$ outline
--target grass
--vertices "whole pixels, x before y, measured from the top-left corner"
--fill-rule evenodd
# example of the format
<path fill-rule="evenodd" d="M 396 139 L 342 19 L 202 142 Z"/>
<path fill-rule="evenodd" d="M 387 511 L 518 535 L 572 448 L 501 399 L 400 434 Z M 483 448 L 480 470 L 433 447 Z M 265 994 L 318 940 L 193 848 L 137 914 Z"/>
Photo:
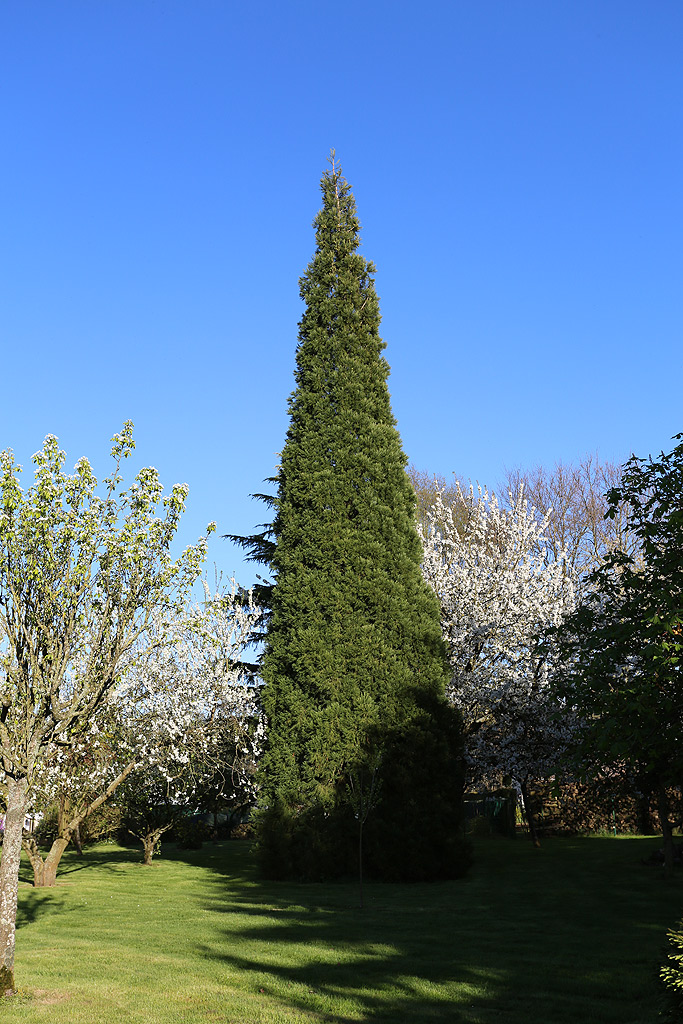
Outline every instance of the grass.
<path fill-rule="evenodd" d="M 657 973 L 666 948 L 665 931 L 683 911 L 683 879 L 664 880 L 657 868 L 643 867 L 639 861 L 657 846 L 657 839 L 549 839 L 539 851 L 523 840 L 478 840 L 474 867 L 469 877 L 454 883 L 366 886 L 364 910 L 359 910 L 357 888 L 351 884 L 305 885 L 259 882 L 254 875 L 250 843 L 223 843 L 185 854 L 168 845 L 150 869 L 140 865 L 140 852 L 107 845 L 90 848 L 82 859 L 67 853 L 54 890 L 20 887 L 16 971 L 19 995 L 1 1005 L 3 1022 L 90 1024 L 113 1021 L 146 1024 L 278 1024 L 371 1021 L 399 1024 L 442 1022 L 472 1024 L 650 1024 L 657 1021 Z"/>

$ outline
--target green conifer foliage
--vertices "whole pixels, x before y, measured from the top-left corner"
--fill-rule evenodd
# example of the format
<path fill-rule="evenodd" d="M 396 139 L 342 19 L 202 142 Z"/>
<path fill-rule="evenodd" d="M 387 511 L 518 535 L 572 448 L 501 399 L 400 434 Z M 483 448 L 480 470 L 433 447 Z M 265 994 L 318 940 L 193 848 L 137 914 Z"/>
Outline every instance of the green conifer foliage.
<path fill-rule="evenodd" d="M 260 844 L 263 870 L 269 876 L 323 878 L 357 871 L 359 810 L 362 806 L 364 857 L 367 870 L 376 877 L 407 878 L 455 877 L 467 866 L 460 834 L 461 793 L 460 722 L 443 698 L 448 669 L 441 636 L 439 606 L 420 573 L 421 547 L 415 528 L 415 498 L 390 403 L 373 266 L 358 253 L 360 228 L 353 194 L 334 159 L 321 181 L 323 206 L 315 220 L 316 252 L 299 284 L 306 309 L 299 326 L 294 391 L 289 400 L 290 424 L 281 458 L 269 563 L 274 579 L 262 672 L 266 683 L 263 698 L 270 729 L 262 769 Z"/>

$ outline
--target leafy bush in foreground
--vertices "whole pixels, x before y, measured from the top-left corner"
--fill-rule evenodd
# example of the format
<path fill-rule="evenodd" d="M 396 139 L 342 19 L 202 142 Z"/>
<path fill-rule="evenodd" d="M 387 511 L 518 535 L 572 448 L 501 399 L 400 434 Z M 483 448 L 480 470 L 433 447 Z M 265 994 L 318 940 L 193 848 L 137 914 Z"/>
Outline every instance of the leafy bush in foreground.
<path fill-rule="evenodd" d="M 669 930 L 668 937 L 670 946 L 666 962 L 660 971 L 660 977 L 665 988 L 665 1004 L 664 1016 L 673 1022 L 680 1022 L 683 1018 L 683 920 L 681 920 L 676 927 Z"/>

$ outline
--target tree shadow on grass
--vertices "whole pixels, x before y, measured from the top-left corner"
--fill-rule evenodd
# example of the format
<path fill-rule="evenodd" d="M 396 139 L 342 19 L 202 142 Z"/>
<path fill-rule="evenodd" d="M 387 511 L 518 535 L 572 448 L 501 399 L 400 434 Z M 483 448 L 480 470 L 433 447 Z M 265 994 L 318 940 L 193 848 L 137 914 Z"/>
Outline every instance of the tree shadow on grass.
<path fill-rule="evenodd" d="M 339 935 L 339 920 L 332 922 L 329 914 L 311 909 L 302 923 L 300 907 L 292 915 L 281 909 L 274 914 L 276 937 L 272 925 L 244 927 L 236 937 L 231 929 L 229 944 L 233 952 L 204 948 L 203 954 L 224 964 L 230 973 L 238 971 L 251 977 L 253 989 L 279 1004 L 333 1024 L 368 1019 L 395 1024 L 416 1024 L 423 1021 L 473 1022 L 479 1018 L 474 1011 L 496 1006 L 510 980 L 505 971 L 452 962 L 442 949 L 426 951 L 421 936 L 416 934 L 414 942 L 393 938 L 391 921 L 383 929 L 374 921 L 366 927 L 342 928 L 346 935 Z"/>
<path fill-rule="evenodd" d="M 107 849 L 99 846 L 95 848 L 85 848 L 83 855 L 79 855 L 72 851 L 68 851 L 64 856 L 58 870 L 58 877 L 75 873 L 93 867 L 115 872 L 124 870 L 124 865 L 141 862 L 142 856 L 139 849 L 116 846 Z"/>
<path fill-rule="evenodd" d="M 21 887 L 20 896 L 17 907 L 16 926 L 17 930 L 29 926 L 41 918 L 57 915 L 62 916 L 80 909 L 68 906 L 59 898 L 60 894 L 58 888 L 31 888 Z"/>
<path fill-rule="evenodd" d="M 365 909 L 359 910 L 357 887 L 351 884 L 315 885 L 258 882 L 241 855 L 216 865 L 203 908 L 224 915 L 223 942 L 200 948 L 203 955 L 225 965 L 226 972 L 246 975 L 252 992 L 315 1019 L 341 1024 L 360 1019 L 405 1024 L 436 1020 L 467 1024 L 534 1020 L 555 1024 L 635 1024 L 656 1019 L 657 970 L 666 928 L 681 900 L 681 878 L 669 886 L 639 862 L 654 844 L 636 840 L 585 839 L 547 843 L 544 850 L 534 851 L 513 841 L 484 847 L 470 879 L 430 885 L 368 885 Z"/>
<path fill-rule="evenodd" d="M 62 897 L 65 891 L 62 887 L 72 887 L 75 883 L 68 878 L 75 873 L 90 868 L 104 869 L 113 872 L 125 871 L 124 865 L 135 860 L 134 851 L 129 851 L 116 847 L 109 849 L 86 849 L 81 857 L 70 850 L 63 858 L 59 867 L 55 886 L 33 888 L 33 870 L 23 855 L 19 875 L 19 895 L 16 922 L 17 929 L 31 925 L 41 917 L 66 914 L 77 911 L 78 907 L 67 905 Z"/>
<path fill-rule="evenodd" d="M 256 868 L 253 841 L 247 840 L 226 840 L 215 842 L 205 842 L 200 849 L 194 850 L 181 848 L 175 843 L 162 843 L 162 858 L 167 861 L 180 862 L 206 869 L 214 875 L 228 879 L 231 883 L 260 884 Z"/>

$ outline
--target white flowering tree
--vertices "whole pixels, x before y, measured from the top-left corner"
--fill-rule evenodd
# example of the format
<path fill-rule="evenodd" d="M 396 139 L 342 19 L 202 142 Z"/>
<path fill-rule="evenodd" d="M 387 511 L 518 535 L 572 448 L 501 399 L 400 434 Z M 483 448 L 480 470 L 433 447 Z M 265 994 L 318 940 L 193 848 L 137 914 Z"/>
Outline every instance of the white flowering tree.
<path fill-rule="evenodd" d="M 538 641 L 546 627 L 558 624 L 573 604 L 573 582 L 563 558 L 545 560 L 543 537 L 548 518 L 539 520 L 525 501 L 522 489 L 510 496 L 509 507 L 501 508 L 495 495 L 473 487 L 456 502 L 445 502 L 440 492 L 428 514 L 428 527 L 420 529 L 424 548 L 423 573 L 440 600 L 442 627 L 453 672 L 449 693 L 451 701 L 462 711 L 466 734 L 466 753 L 472 785 L 499 785 L 507 776 L 521 791 L 534 843 L 538 841 L 529 793 L 530 784 L 551 774 L 558 754 L 570 737 L 571 722 L 557 718 L 557 706 L 548 687 L 548 654 L 540 654 Z"/>
<path fill-rule="evenodd" d="M 153 850 L 167 823 L 158 821 L 160 811 L 180 813 L 210 779 L 229 778 L 236 783 L 246 748 L 255 759 L 259 736 L 258 689 L 241 659 L 259 613 L 250 593 L 242 591 L 232 579 L 229 589 L 211 592 L 205 583 L 205 599 L 201 605 L 190 604 L 160 611 L 122 663 L 118 682 L 85 727 L 65 742 L 53 744 L 51 755 L 42 758 L 31 789 L 43 804 L 58 805 L 57 835 L 44 859 L 33 837 L 24 836 L 24 847 L 33 865 L 35 886 L 54 886 L 60 858 L 78 826 L 124 785 L 126 800 L 135 806 L 145 854 Z M 235 737 L 235 752 L 226 765 L 226 729 Z"/>
<path fill-rule="evenodd" d="M 248 805 L 256 795 L 255 768 L 265 732 L 260 707 L 260 684 L 243 658 L 261 614 L 251 591 L 244 591 L 231 579 L 229 588 L 211 593 L 205 583 L 205 601 L 178 619 L 170 637 L 167 625 L 164 642 L 151 644 L 133 664 L 126 680 L 126 687 L 135 693 L 146 692 L 144 722 L 129 721 L 124 724 L 127 737 L 136 736 L 135 744 L 140 753 L 121 800 L 135 824 L 134 834 L 142 841 L 146 863 L 150 863 L 154 848 L 161 835 L 188 806 L 198 809 L 210 793 L 214 800 L 237 798 Z"/>
<path fill-rule="evenodd" d="M 123 489 L 120 465 L 134 448 L 131 422 L 113 440 L 114 470 L 99 486 L 88 459 L 80 458 L 72 475 L 64 472 L 65 456 L 53 435 L 47 435 L 42 449 L 34 455 L 35 481 L 25 492 L 20 485 L 20 470 L 10 450 L 0 453 L 0 762 L 8 792 L 0 880 L 0 995 L 14 990 L 14 957 L 18 875 L 24 816 L 35 784 L 60 749 L 81 741 L 103 706 L 119 692 L 122 665 L 149 632 L 155 616 L 184 602 L 200 571 L 206 548 L 205 537 L 174 560 L 170 551 L 184 507 L 187 486 L 178 484 L 165 496 L 155 469 L 142 469 L 128 489 Z"/>
<path fill-rule="evenodd" d="M 253 691 L 248 698 L 252 706 L 251 714 L 247 713 L 246 702 L 239 700 L 239 708 L 232 715 L 223 711 L 211 720 L 197 719 L 187 732 L 193 739 L 192 743 L 181 742 L 166 750 L 166 757 L 150 759 L 134 770 L 116 796 L 124 827 L 143 845 L 143 864 L 150 865 L 164 833 L 182 821 L 188 815 L 209 806 L 215 808 L 232 804 L 243 808 L 253 805 L 256 797 L 255 773 L 263 732 L 257 693 Z"/>
<path fill-rule="evenodd" d="M 35 887 L 54 886 L 62 854 L 85 820 L 102 806 L 114 793 L 135 768 L 137 752 L 120 733 L 112 719 L 106 720 L 109 707 L 106 701 L 97 711 L 82 734 L 46 748 L 36 767 L 29 792 L 29 806 L 35 810 L 50 807 L 56 809 L 56 834 L 46 855 L 41 854 L 35 835 L 23 833 L 23 846 L 33 869 Z"/>

